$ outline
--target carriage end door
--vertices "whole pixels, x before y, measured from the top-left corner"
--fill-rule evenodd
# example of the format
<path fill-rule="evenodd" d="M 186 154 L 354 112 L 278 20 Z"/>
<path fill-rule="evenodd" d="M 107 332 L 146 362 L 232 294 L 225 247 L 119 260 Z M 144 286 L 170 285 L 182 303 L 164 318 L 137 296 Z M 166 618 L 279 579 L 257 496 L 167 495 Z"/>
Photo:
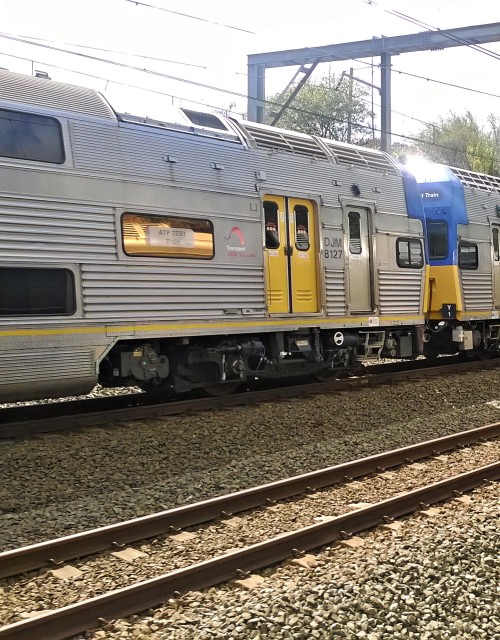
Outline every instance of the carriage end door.
<path fill-rule="evenodd" d="M 350 313 L 368 313 L 373 311 L 372 286 L 372 280 L 371 276 L 372 266 L 369 213 L 368 209 L 347 206 L 344 215 L 344 226 L 347 236 L 347 248 L 346 255 L 349 298 L 348 309 Z"/>
<path fill-rule="evenodd" d="M 493 294 L 494 308 L 499 309 L 500 307 L 500 225 L 492 225 L 492 234 L 493 256 L 492 270 L 493 282 Z"/>
<path fill-rule="evenodd" d="M 266 284 L 268 312 L 272 314 L 293 313 L 315 313 L 319 311 L 319 303 L 316 240 L 316 224 L 317 216 L 313 201 L 302 199 L 287 198 L 280 196 L 265 196 L 264 203 Z"/>

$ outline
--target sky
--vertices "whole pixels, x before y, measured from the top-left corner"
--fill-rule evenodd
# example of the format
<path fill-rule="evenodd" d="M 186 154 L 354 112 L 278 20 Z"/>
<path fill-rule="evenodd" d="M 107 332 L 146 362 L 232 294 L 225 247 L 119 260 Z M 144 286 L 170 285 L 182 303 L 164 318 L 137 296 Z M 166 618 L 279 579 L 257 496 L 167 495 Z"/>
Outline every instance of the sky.
<path fill-rule="evenodd" d="M 93 88 L 104 94 L 115 110 L 168 121 L 179 106 L 208 111 L 231 108 L 236 114 L 245 115 L 247 106 L 247 56 L 251 54 L 364 40 L 382 36 L 394 36 L 420 32 L 424 29 L 389 12 L 397 11 L 437 29 L 443 29 L 500 22 L 500 7 L 497 0 L 312 0 L 303 5 L 287 0 L 253 0 L 249 3 L 233 0 L 147 0 L 135 2 L 128 0 L 0 0 L 2 20 L 0 28 L 0 67 L 30 75 L 39 70 L 47 72 L 52 79 Z M 461 114 L 468 108 L 481 123 L 486 123 L 488 114 L 500 112 L 500 49 L 500 42 L 483 45 L 493 56 L 465 47 L 392 56 L 392 140 L 405 140 L 397 136 L 416 136 L 425 125 L 453 112 Z M 340 74 L 353 66 L 355 78 L 380 86 L 380 72 L 370 59 L 321 64 L 313 76 L 318 78 L 330 72 Z M 283 91 L 296 70 L 293 66 L 266 72 L 266 96 Z M 375 126 L 380 127 L 379 93 L 374 88 Z M 371 109 L 372 91 L 368 89 L 367 106 Z M 442 83 L 457 85 L 464 88 L 451 87 Z"/>

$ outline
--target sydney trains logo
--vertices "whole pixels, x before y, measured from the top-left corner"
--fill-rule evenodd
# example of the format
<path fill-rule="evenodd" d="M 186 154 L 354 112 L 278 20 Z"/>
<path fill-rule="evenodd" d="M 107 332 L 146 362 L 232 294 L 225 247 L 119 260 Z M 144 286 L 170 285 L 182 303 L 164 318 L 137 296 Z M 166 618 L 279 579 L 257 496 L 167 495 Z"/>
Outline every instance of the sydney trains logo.
<path fill-rule="evenodd" d="M 229 233 L 229 235 L 225 236 L 225 239 L 228 240 L 234 237 L 238 238 L 240 244 L 240 248 L 245 246 L 245 242 L 244 235 L 242 231 L 239 227 L 235 226 L 234 226 Z"/>
<path fill-rule="evenodd" d="M 226 246 L 227 254 L 228 256 L 237 257 L 254 258 L 256 254 L 247 251 L 244 233 L 239 226 L 233 226 L 228 235 L 223 237 L 227 241 Z"/>
<path fill-rule="evenodd" d="M 423 191 L 421 194 L 422 199 L 427 200 L 437 199 L 441 197 L 442 194 L 437 190 L 432 190 L 434 191 Z"/>

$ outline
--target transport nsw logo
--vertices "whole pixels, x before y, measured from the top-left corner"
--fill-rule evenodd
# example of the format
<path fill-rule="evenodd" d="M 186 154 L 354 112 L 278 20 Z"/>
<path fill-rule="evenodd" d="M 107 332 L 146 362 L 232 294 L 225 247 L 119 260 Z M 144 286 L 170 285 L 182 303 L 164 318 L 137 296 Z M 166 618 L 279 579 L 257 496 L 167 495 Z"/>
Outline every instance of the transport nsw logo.
<path fill-rule="evenodd" d="M 245 237 L 243 232 L 239 226 L 233 226 L 228 235 L 223 237 L 227 241 L 226 245 L 227 255 L 233 257 L 255 258 L 255 253 L 247 251 Z"/>

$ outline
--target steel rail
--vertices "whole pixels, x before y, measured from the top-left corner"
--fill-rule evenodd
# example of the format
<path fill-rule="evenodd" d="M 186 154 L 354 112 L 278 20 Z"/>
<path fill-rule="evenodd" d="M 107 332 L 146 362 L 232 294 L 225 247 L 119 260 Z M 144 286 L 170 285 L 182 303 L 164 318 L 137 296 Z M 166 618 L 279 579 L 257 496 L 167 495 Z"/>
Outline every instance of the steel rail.
<path fill-rule="evenodd" d="M 236 577 L 238 573 L 254 571 L 287 559 L 297 550 L 303 552 L 329 544 L 348 534 L 353 534 L 372 528 L 387 519 L 407 515 L 426 505 L 444 501 L 458 492 L 469 491 L 484 482 L 500 479 L 500 461 L 493 464 L 450 478 L 332 519 L 323 523 L 309 526 L 239 550 L 171 572 L 152 579 L 46 613 L 36 617 L 0 628 L 0 640 L 63 640 L 94 627 L 103 619 L 113 619 L 134 614 L 164 603 L 167 599 L 191 590 L 198 590 L 219 584 Z"/>
<path fill-rule="evenodd" d="M 226 515 L 240 512 L 299 495 L 305 492 L 323 488 L 348 480 L 481 441 L 500 437 L 500 422 L 446 436 L 349 462 L 204 501 L 160 512 L 115 524 L 0 553 L 0 579 L 39 568 L 51 564 L 59 564 L 68 560 L 93 554 L 106 549 L 150 538 L 190 526 L 198 525 Z"/>
<path fill-rule="evenodd" d="M 176 415 L 255 403 L 270 400 L 270 401 L 306 395 L 308 393 L 319 393 L 333 390 L 344 390 L 368 384 L 367 379 L 363 378 L 353 378 L 348 380 L 325 382 L 321 382 L 232 394 L 227 396 L 202 398 L 146 404 L 109 409 L 104 412 L 97 410 L 89 411 L 71 415 L 59 415 L 16 421 L 5 422 L 0 428 L 0 438 L 24 436 L 33 433 L 67 430 L 74 427 L 94 426 L 104 424 L 111 424 L 124 420 L 135 420 L 156 417 Z M 53 405 L 47 404 L 47 412 Z M 61 403 L 56 403 L 54 406 L 59 407 Z"/>
<path fill-rule="evenodd" d="M 175 415 L 197 411 L 201 411 L 290 398 L 375 385 L 463 372 L 468 371 L 495 368 L 499 366 L 500 358 L 487 361 L 478 361 L 430 366 L 424 361 L 413 361 L 416 368 L 388 373 L 379 370 L 392 365 L 377 365 L 367 368 L 366 373 L 363 377 L 295 385 L 233 394 L 228 396 L 152 403 L 138 405 L 109 409 L 103 412 L 102 408 L 76 414 L 60 415 L 61 405 L 74 403 L 63 403 L 45 404 L 44 407 L 49 414 L 52 407 L 56 407 L 57 415 L 17 420 L 5 422 L 10 412 L 20 413 L 18 409 L 0 409 L 0 420 L 4 420 L 0 427 L 0 439 L 27 436 L 31 434 L 116 423 L 120 421 Z M 131 394 L 126 396 L 124 402 L 132 402 L 135 396 Z M 78 401 L 80 407 L 94 401 Z M 103 402 L 110 403 L 110 398 L 104 398 Z M 371 373 L 372 367 L 377 373 Z"/>

